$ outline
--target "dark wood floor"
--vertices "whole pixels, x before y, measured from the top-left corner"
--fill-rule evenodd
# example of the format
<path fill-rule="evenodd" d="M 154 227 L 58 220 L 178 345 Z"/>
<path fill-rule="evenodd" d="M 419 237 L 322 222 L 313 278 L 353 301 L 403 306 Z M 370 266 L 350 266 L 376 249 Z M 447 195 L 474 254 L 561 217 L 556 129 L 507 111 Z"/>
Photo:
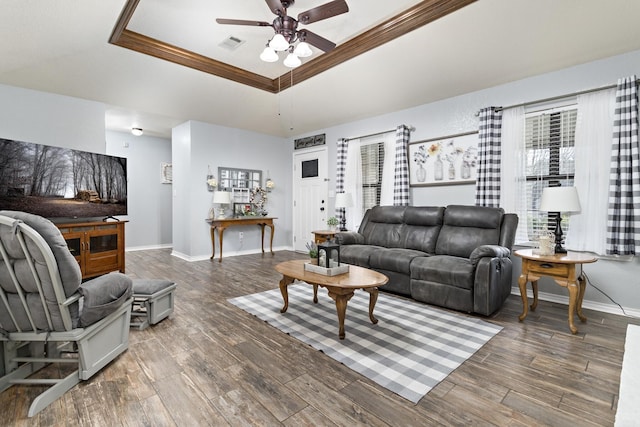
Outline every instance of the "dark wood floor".
<path fill-rule="evenodd" d="M 26 417 L 27 409 L 38 388 L 14 387 L 0 394 L 0 421 L 1 425 L 136 426 L 256 425 L 279 426 L 371 425 L 376 426 L 476 425 L 521 426 L 543 425 L 564 426 L 613 426 L 627 323 L 640 323 L 621 316 L 585 310 L 588 320 L 574 337 L 568 332 L 566 306 L 541 301 L 537 309 L 522 324 L 517 320 L 522 301 L 514 295 L 490 321 L 505 327 L 501 332 L 415 405 L 390 392 L 317 351 L 229 304 L 226 299 L 275 288 L 280 278 L 273 268 L 276 263 L 301 256 L 291 252 L 225 258 L 222 263 L 206 261 L 190 263 L 171 256 L 167 249 L 127 253 L 127 274 L 141 278 L 170 278 L 178 283 L 175 312 L 171 317 L 144 331 L 131 330 L 129 350 L 88 381 L 84 381 L 31 420 Z"/>

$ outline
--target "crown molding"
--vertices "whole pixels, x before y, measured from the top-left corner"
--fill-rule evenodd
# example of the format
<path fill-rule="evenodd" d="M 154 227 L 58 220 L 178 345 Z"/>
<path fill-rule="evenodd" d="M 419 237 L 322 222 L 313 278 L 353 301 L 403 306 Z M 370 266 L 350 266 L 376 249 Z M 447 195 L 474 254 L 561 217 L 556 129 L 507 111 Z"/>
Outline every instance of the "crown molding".
<path fill-rule="evenodd" d="M 140 0 L 127 0 L 112 32 L 109 43 L 233 81 L 273 93 L 277 93 L 330 69 L 340 64 L 397 38 L 473 3 L 478 0 L 425 0 L 338 46 L 334 49 L 274 79 L 269 78 L 196 53 L 129 30 L 127 26 L 137 7 Z"/>

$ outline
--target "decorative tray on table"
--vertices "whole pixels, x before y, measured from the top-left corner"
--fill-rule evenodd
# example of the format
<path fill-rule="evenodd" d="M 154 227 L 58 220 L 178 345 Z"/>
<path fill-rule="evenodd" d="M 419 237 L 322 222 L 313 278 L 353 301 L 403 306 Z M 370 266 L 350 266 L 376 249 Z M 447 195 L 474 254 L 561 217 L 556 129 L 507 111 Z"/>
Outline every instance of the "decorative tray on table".
<path fill-rule="evenodd" d="M 343 263 L 339 265 L 336 261 L 330 260 L 330 267 L 328 268 L 321 266 L 317 266 L 317 260 L 313 260 L 305 263 L 304 265 L 304 269 L 311 272 L 328 276 L 333 276 L 343 274 L 349 272 L 349 265 Z"/>

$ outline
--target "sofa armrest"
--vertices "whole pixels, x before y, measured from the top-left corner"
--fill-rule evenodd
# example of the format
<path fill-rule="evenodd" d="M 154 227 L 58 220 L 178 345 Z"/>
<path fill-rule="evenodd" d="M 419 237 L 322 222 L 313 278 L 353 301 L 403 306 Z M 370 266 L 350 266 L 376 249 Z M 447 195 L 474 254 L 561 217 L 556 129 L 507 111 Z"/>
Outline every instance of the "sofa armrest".
<path fill-rule="evenodd" d="M 477 266 L 480 259 L 485 257 L 498 258 L 504 258 L 510 256 L 511 252 L 508 248 L 502 246 L 496 245 L 483 245 L 474 249 L 470 255 L 469 259 L 474 267 Z"/>
<path fill-rule="evenodd" d="M 337 241 L 340 245 L 361 244 L 365 244 L 365 239 L 363 235 L 357 232 L 340 232 L 336 234 Z"/>

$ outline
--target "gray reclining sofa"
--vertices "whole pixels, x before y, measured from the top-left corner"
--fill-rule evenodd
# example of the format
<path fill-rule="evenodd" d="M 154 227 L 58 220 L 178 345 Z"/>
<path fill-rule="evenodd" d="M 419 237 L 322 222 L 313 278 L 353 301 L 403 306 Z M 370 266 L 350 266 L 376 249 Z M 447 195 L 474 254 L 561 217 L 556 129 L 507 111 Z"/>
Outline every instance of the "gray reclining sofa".
<path fill-rule="evenodd" d="M 378 206 L 367 211 L 357 232 L 342 232 L 337 234 L 337 241 L 341 245 L 340 256 L 342 262 L 376 270 L 388 276 L 390 281 L 380 289 L 406 296 L 419 301 L 460 311 L 485 315 L 490 315 L 501 307 L 511 291 L 512 265 L 510 255 L 519 218 L 514 214 L 505 214 L 501 208 L 451 205 L 447 207 L 422 207 Z"/>

